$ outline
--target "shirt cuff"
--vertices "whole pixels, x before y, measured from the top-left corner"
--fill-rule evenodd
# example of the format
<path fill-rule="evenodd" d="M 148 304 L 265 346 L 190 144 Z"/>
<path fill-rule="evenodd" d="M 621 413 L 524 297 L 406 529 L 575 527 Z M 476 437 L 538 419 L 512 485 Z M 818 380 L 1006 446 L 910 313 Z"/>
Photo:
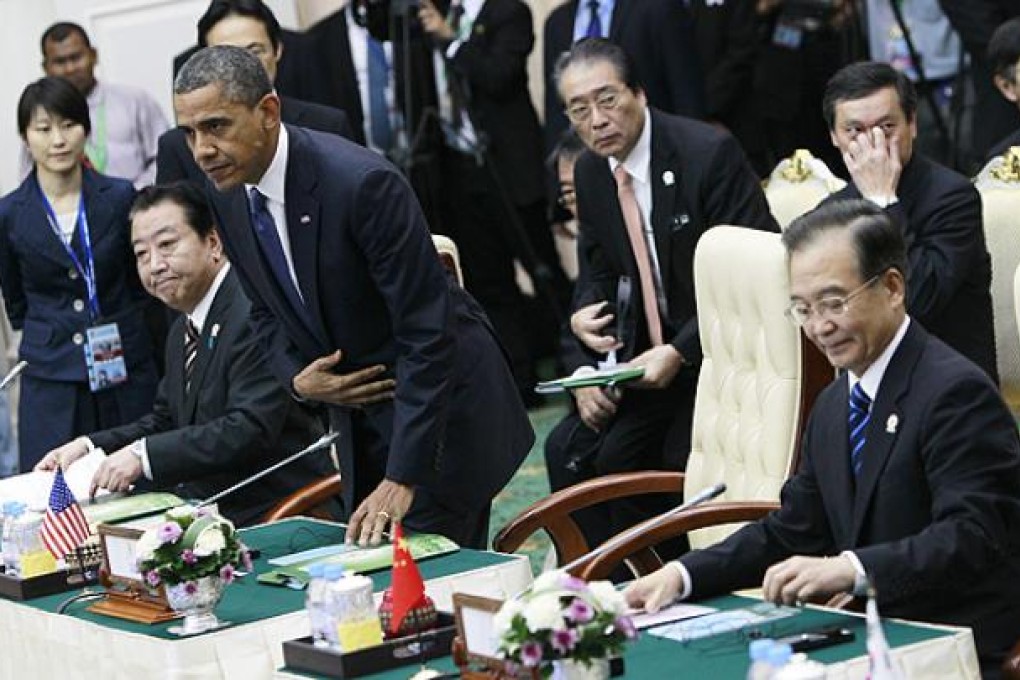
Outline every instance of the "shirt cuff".
<path fill-rule="evenodd" d="M 681 578 L 682 583 L 682 587 L 677 595 L 676 599 L 681 600 L 687 599 L 692 594 L 692 582 L 690 574 L 686 567 L 679 561 L 671 561 L 666 565 L 677 570 Z"/>
<path fill-rule="evenodd" d="M 132 452 L 138 457 L 142 465 L 142 469 L 144 477 L 151 481 L 152 479 L 152 474 L 148 455 L 146 439 L 142 438 L 132 443 L 131 448 Z"/>
<path fill-rule="evenodd" d="M 899 200 L 895 194 L 890 196 L 882 196 L 870 197 L 868 200 L 883 209 L 887 208 L 892 205 L 896 204 Z"/>
<path fill-rule="evenodd" d="M 854 567 L 855 573 L 854 583 L 852 593 L 856 597 L 862 597 L 867 595 L 868 585 L 868 581 L 866 572 L 859 558 L 854 552 L 848 550 L 840 553 L 840 557 L 846 557 Z"/>

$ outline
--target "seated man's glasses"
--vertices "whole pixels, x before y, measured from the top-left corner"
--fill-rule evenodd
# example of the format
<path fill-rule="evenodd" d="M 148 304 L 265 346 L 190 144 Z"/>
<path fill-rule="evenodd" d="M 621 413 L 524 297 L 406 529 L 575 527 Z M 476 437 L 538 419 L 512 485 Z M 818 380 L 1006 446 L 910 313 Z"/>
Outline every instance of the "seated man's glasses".
<path fill-rule="evenodd" d="M 573 124 L 579 125 L 588 121 L 592 115 L 595 108 L 607 113 L 614 111 L 623 101 L 624 91 L 620 89 L 610 87 L 601 91 L 593 99 L 573 101 L 565 110 L 567 116 Z"/>
<path fill-rule="evenodd" d="M 802 301 L 794 301 L 784 312 L 794 325 L 801 328 L 814 314 L 823 319 L 831 320 L 847 313 L 850 301 L 878 281 L 884 271 L 874 276 L 857 288 L 844 296 L 832 296 L 823 298 L 813 303 Z"/>

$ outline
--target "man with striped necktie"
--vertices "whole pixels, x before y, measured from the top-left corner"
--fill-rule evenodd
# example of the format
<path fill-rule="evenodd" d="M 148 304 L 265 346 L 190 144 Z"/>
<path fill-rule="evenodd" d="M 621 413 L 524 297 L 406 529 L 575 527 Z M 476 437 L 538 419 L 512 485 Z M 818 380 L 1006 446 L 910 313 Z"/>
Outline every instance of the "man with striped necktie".
<path fill-rule="evenodd" d="M 883 615 L 972 628 L 984 677 L 997 677 L 1002 659 L 1020 635 L 1020 537 L 1014 529 L 1020 521 L 1020 443 L 1016 424 L 986 372 L 925 330 L 906 314 L 906 246 L 901 232 L 880 208 L 865 200 L 833 202 L 795 221 L 782 236 L 789 256 L 791 304 L 787 315 L 843 374 L 819 396 L 806 426 L 800 471 L 783 487 L 781 508 L 708 549 L 692 552 L 627 589 L 628 603 L 654 611 L 676 596 L 698 598 L 762 584 L 765 599 L 786 604 L 825 600 L 838 594 L 864 595 L 871 580 Z"/>

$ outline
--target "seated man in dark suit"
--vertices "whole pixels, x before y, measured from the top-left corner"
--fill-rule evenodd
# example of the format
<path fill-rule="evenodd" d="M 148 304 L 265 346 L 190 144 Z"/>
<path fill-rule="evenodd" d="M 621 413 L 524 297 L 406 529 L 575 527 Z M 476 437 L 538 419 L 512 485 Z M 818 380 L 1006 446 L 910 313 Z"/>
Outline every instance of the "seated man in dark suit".
<path fill-rule="evenodd" d="M 829 80 L 823 100 L 823 111 L 833 145 L 840 150 L 852 182 L 828 199 L 865 198 L 884 209 L 903 232 L 908 249 L 908 288 L 907 311 L 932 333 L 978 365 L 997 381 L 997 372 L 991 297 L 991 265 L 984 238 L 980 197 L 969 179 L 915 152 L 914 141 L 917 135 L 917 95 L 911 80 L 885 63 L 860 62 L 844 67 Z"/>
<path fill-rule="evenodd" d="M 992 674 L 1020 635 L 1020 477 L 1020 444 L 1016 424 L 988 375 L 906 315 L 908 254 L 902 233 L 887 214 L 869 202 L 856 200 L 828 204 L 794 222 L 782 236 L 789 256 L 791 304 L 787 314 L 843 374 L 818 397 L 804 433 L 801 469 L 783 487 L 781 508 L 711 548 L 691 553 L 632 584 L 625 593 L 630 605 L 656 610 L 676 596 L 701 598 L 761 584 L 767 600 L 787 604 L 824 599 L 840 593 L 864 594 L 870 579 L 883 615 L 972 627 L 983 671 Z"/>
<path fill-rule="evenodd" d="M 214 0 L 198 22 L 199 46 L 226 44 L 242 47 L 253 53 L 265 67 L 271 82 L 276 81 L 279 63 L 283 53 L 282 30 L 271 10 L 259 0 Z M 353 128 L 344 112 L 338 109 L 281 95 L 282 117 L 285 122 L 342 136 L 359 142 L 363 141 L 361 131 Z M 205 176 L 194 162 L 182 131 L 174 127 L 159 138 L 157 158 L 157 182 L 164 183 L 185 179 L 202 184 Z"/>
<path fill-rule="evenodd" d="M 1020 73 L 1020 17 L 1004 22 L 994 31 L 988 46 L 987 61 L 992 67 L 995 86 L 1007 101 L 1020 108 L 1020 85 L 1017 78 Z M 992 147 L 986 157 L 989 161 L 1003 154 L 1011 147 L 1020 145 L 1020 129 L 1017 129 Z"/>
<path fill-rule="evenodd" d="M 206 498 L 312 443 L 321 432 L 316 420 L 298 406 L 271 373 L 248 324 L 251 306 L 225 257 L 209 205 L 199 190 L 185 183 L 143 189 L 132 208 L 132 243 L 141 280 L 148 292 L 181 314 L 170 330 L 166 355 L 167 372 L 160 384 L 153 412 L 134 423 L 82 437 L 49 452 L 36 469 L 65 467 L 97 446 L 109 454 L 92 480 L 92 490 L 122 491 L 135 484 L 170 490 L 186 498 Z M 326 453 L 321 452 L 309 455 L 222 499 L 219 510 L 238 524 L 253 524 L 277 501 L 298 488 L 335 471 Z"/>

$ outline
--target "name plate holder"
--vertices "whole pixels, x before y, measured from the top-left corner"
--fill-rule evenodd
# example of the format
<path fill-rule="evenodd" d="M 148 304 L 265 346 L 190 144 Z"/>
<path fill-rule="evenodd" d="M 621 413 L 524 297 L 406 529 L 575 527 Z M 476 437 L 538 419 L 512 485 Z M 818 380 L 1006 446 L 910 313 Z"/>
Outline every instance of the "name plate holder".
<path fill-rule="evenodd" d="M 149 586 L 136 568 L 136 545 L 143 532 L 140 528 L 107 524 L 98 524 L 97 529 L 103 548 L 104 559 L 99 582 L 107 589 L 104 598 L 88 607 L 89 611 L 148 625 L 165 622 L 182 616 L 170 607 L 162 585 L 156 588 Z"/>

